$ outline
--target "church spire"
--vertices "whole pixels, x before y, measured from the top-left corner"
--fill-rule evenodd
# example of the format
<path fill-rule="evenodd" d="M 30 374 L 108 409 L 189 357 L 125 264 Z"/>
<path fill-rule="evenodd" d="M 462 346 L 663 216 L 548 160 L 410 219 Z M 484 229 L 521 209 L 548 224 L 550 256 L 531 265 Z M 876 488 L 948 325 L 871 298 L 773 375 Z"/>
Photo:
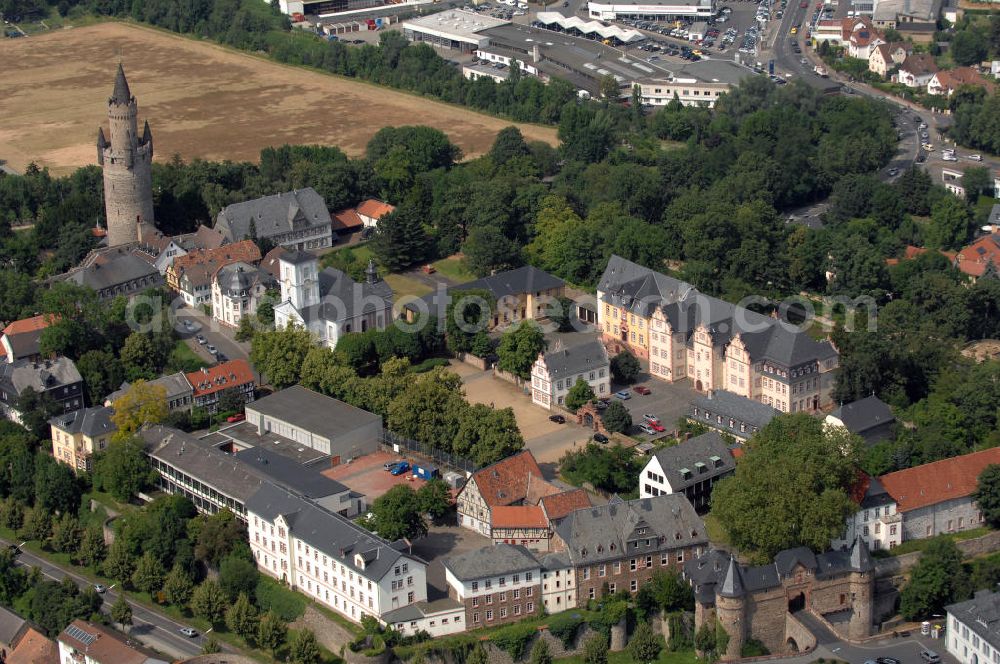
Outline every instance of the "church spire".
<path fill-rule="evenodd" d="M 147 145 L 151 143 L 152 139 L 150 127 L 147 119 L 145 122 L 144 127 L 142 141 L 142 145 Z"/>
<path fill-rule="evenodd" d="M 118 104 L 128 104 L 132 98 L 127 80 L 121 63 L 119 63 L 113 93 L 111 101 Z"/>

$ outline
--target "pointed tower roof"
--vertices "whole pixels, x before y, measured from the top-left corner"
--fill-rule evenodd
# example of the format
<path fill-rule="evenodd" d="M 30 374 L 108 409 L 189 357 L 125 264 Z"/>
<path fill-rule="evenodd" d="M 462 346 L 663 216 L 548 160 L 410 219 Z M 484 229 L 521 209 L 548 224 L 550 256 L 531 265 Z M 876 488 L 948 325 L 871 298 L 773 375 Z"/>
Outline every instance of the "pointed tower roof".
<path fill-rule="evenodd" d="M 97 148 L 101 149 L 105 148 L 108 144 L 102 127 L 101 129 L 99 126 L 97 142 Z"/>
<path fill-rule="evenodd" d="M 744 585 L 741 572 L 734 556 L 731 556 L 724 580 L 719 588 L 718 593 L 721 597 L 736 598 L 743 597 L 745 593 Z"/>
<path fill-rule="evenodd" d="M 151 132 L 148 120 L 146 120 L 144 124 L 143 136 L 142 141 L 143 144 L 148 144 L 152 139 Z"/>
<path fill-rule="evenodd" d="M 128 104 L 132 98 L 127 80 L 121 63 L 119 63 L 113 93 L 110 101 L 119 104 Z"/>
<path fill-rule="evenodd" d="M 850 559 L 850 566 L 853 571 L 865 573 L 870 571 L 874 568 L 874 564 L 869 552 L 867 545 L 859 534 L 856 538 L 851 550 Z"/>

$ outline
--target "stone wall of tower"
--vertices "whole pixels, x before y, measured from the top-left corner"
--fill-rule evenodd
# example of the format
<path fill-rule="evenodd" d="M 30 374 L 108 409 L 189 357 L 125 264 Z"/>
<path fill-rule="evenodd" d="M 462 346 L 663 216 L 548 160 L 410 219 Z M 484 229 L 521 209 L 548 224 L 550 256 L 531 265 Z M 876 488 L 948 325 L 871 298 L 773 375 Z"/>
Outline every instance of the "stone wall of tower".
<path fill-rule="evenodd" d="M 153 147 L 151 138 L 144 143 L 138 131 L 136 100 L 133 96 L 127 103 L 116 103 L 113 99 L 109 101 L 108 111 L 110 124 L 110 134 L 108 142 L 102 151 L 105 211 L 109 246 L 115 246 L 137 241 L 137 221 L 154 222 L 151 170 Z"/>
<path fill-rule="evenodd" d="M 852 600 L 852 613 L 848 628 L 849 638 L 853 640 L 859 640 L 870 636 L 872 629 L 874 593 L 874 572 L 863 573 L 853 572 L 850 576 L 850 585 Z"/>
<path fill-rule="evenodd" d="M 742 648 L 747 638 L 747 618 L 745 610 L 745 602 L 743 598 L 733 598 L 716 596 L 716 613 L 718 621 L 729 636 L 725 659 L 740 659 Z"/>

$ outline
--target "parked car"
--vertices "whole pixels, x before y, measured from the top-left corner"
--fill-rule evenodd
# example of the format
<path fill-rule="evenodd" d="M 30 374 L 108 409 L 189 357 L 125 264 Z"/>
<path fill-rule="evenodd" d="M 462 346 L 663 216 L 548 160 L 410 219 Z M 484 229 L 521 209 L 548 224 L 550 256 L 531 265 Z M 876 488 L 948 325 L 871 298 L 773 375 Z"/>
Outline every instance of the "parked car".
<path fill-rule="evenodd" d="M 210 354 L 215 355 L 219 352 L 215 346 L 211 344 L 207 344 L 206 349 Z"/>
<path fill-rule="evenodd" d="M 397 466 L 405 462 L 403 460 L 398 460 L 394 461 L 388 462 L 383 465 L 384 471 L 391 471 Z"/>
<path fill-rule="evenodd" d="M 896 176 L 898 173 L 898 169 L 896 168 L 891 168 L 889 169 L 888 170 L 888 174 L 891 178 L 892 177 Z"/>
<path fill-rule="evenodd" d="M 667 431 L 659 422 L 652 422 L 648 424 L 655 432 L 660 433 Z"/>
<path fill-rule="evenodd" d="M 642 395 L 647 395 L 651 394 L 651 390 L 647 387 L 639 385 L 633 388 L 636 393 Z"/>
<path fill-rule="evenodd" d="M 968 156 L 969 159 L 974 161 L 981 162 L 983 159 L 981 155 L 977 154 L 973 154 Z"/>
<path fill-rule="evenodd" d="M 410 465 L 407 461 L 403 461 L 395 466 L 389 473 L 393 476 L 397 476 L 401 475 L 406 472 L 410 469 Z"/>
<path fill-rule="evenodd" d="M 616 392 L 614 396 L 621 400 L 627 400 L 631 398 L 631 393 L 627 390 L 620 390 L 622 391 Z"/>
<path fill-rule="evenodd" d="M 239 413 L 228 417 L 227 420 L 228 423 L 234 423 L 244 421 L 246 417 L 244 413 Z"/>
<path fill-rule="evenodd" d="M 900 660 L 893 657 L 877 657 L 875 661 L 878 664 L 901 664 Z"/>
<path fill-rule="evenodd" d="M 555 423 L 559 424 L 563 424 L 566 422 L 566 418 L 563 415 L 558 414 L 549 416 L 549 420 Z"/>
<path fill-rule="evenodd" d="M 647 423 L 654 424 L 654 423 L 659 424 L 661 420 L 656 416 L 652 414 L 648 414 L 643 414 L 643 418 Z"/>
<path fill-rule="evenodd" d="M 107 587 L 102 584 L 96 582 L 93 586 L 94 591 L 99 594 L 103 594 L 107 591 Z"/>
<path fill-rule="evenodd" d="M 608 401 L 604 400 L 598 400 L 594 402 L 596 410 L 605 410 L 608 406 Z"/>
<path fill-rule="evenodd" d="M 190 627 L 184 627 L 179 629 L 180 633 L 185 636 L 191 638 L 198 636 L 198 631 Z"/>
<path fill-rule="evenodd" d="M 647 424 L 639 424 L 638 427 L 642 432 L 648 435 L 652 435 L 656 433 L 652 427 Z"/>
<path fill-rule="evenodd" d="M 606 444 L 609 442 L 609 438 L 605 435 L 600 433 L 595 433 L 592 438 L 597 442 L 601 444 Z"/>
<path fill-rule="evenodd" d="M 185 329 L 189 331 L 193 330 L 194 326 L 192 322 L 188 319 L 183 319 L 182 323 Z"/>
<path fill-rule="evenodd" d="M 197 334 L 195 338 L 198 344 L 203 345 L 207 343 L 207 339 L 201 334 Z"/>

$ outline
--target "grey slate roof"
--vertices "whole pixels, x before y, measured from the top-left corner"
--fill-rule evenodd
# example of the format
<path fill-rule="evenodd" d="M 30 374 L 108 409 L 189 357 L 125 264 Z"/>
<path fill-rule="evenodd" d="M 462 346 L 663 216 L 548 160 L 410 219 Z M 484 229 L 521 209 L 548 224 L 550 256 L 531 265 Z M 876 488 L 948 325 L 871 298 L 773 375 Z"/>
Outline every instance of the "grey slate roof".
<path fill-rule="evenodd" d="M 842 405 L 830 414 L 834 417 L 839 419 L 850 432 L 860 434 L 873 428 L 895 421 L 890 407 L 873 395 L 851 403 Z"/>
<path fill-rule="evenodd" d="M 660 309 L 675 331 L 690 336 L 701 323 L 709 329 L 714 345 L 725 345 L 738 333 L 754 361 L 769 360 L 785 369 L 835 356 L 836 351 L 829 342 L 815 341 L 805 333 L 773 319 L 699 292 L 692 285 L 669 276 L 661 274 L 613 254 L 597 286 L 601 300 L 648 318 L 656 309 Z"/>
<path fill-rule="evenodd" d="M 293 265 L 301 264 L 316 260 L 316 256 L 310 252 L 302 251 L 292 251 L 286 249 L 284 253 L 280 258 L 281 261 L 287 262 Z"/>
<path fill-rule="evenodd" d="M 557 552 L 553 553 L 549 553 L 541 556 L 539 562 L 543 570 L 560 570 L 568 568 L 570 564 L 569 558 L 565 552 Z"/>
<path fill-rule="evenodd" d="M 119 63 L 116 76 L 113 92 L 110 101 L 119 104 L 128 104 L 132 98 L 127 80 L 121 63 Z"/>
<path fill-rule="evenodd" d="M 377 422 L 381 423 L 381 418 L 377 415 L 298 385 L 294 385 L 248 404 L 245 410 L 258 412 L 328 438 L 334 442 L 345 432 Z"/>
<path fill-rule="evenodd" d="M 706 544 L 708 541 L 703 521 L 683 494 L 675 493 L 627 501 L 613 501 L 606 505 L 576 510 L 567 515 L 556 527 L 556 532 L 565 544 L 570 560 L 577 565 L 620 559 L 628 553 L 636 554 Z M 628 543 L 638 541 L 638 548 L 629 547 Z M 659 537 L 664 537 L 664 546 L 659 545 Z"/>
<path fill-rule="evenodd" d="M 12 363 L 0 364 L 0 383 L 9 388 L 14 395 L 19 395 L 26 389 L 30 387 L 39 392 L 53 389 L 57 387 L 70 385 L 81 382 L 82 378 L 73 361 L 66 357 L 60 356 L 54 359 L 36 362 L 26 359 L 17 360 Z"/>
<path fill-rule="evenodd" d="M 231 263 L 219 269 L 215 277 L 222 293 L 237 293 L 250 290 L 259 284 L 270 285 L 276 280 L 267 272 L 242 261 L 235 263 Z"/>
<path fill-rule="evenodd" d="M 167 400 L 169 401 L 187 393 L 193 392 L 193 387 L 183 372 L 176 373 L 159 377 L 151 381 L 147 381 L 147 385 L 155 385 L 163 387 L 166 391 Z M 126 381 L 114 392 L 106 397 L 105 402 L 112 402 L 124 395 L 132 385 Z"/>
<path fill-rule="evenodd" d="M 307 468 L 288 457 L 264 448 L 256 447 L 236 452 L 236 458 L 277 483 L 290 488 L 308 498 L 316 499 L 340 493 L 346 493 L 350 491 L 345 485 L 323 475 L 316 469 Z"/>
<path fill-rule="evenodd" d="M 563 280 L 533 266 L 525 266 L 511 270 L 502 272 L 459 285 L 453 286 L 451 290 L 456 291 L 475 289 L 483 289 L 488 291 L 498 299 L 506 296 L 537 292 L 561 287 L 566 284 Z"/>
<path fill-rule="evenodd" d="M 1000 203 L 993 205 L 990 212 L 988 219 L 988 224 L 996 225 L 1000 226 Z"/>
<path fill-rule="evenodd" d="M 61 430 L 70 434 L 81 433 L 88 438 L 116 432 L 118 427 L 110 420 L 114 409 L 103 407 L 89 407 L 54 417 L 48 422 Z"/>
<path fill-rule="evenodd" d="M 445 568 L 461 581 L 467 581 L 540 569 L 540 564 L 525 546 L 500 543 L 446 558 L 443 562 Z"/>
<path fill-rule="evenodd" d="M 13 612 L 0 606 L 0 643 L 8 647 L 16 641 L 18 637 L 24 629 L 27 623 L 25 619 Z"/>
<path fill-rule="evenodd" d="M 414 603 L 386 613 L 382 614 L 382 620 L 387 624 L 409 622 L 442 612 L 459 610 L 463 608 L 463 604 L 449 597 L 445 597 L 431 602 L 423 601 Z"/>
<path fill-rule="evenodd" d="M 739 565 L 736 561 L 734 556 L 731 556 L 729 561 L 723 581 L 718 590 L 718 594 L 723 597 L 736 598 L 743 596 L 745 592 L 742 576 Z"/>
<path fill-rule="evenodd" d="M 272 521 L 280 515 L 284 516 L 293 535 L 330 557 L 368 578 L 375 580 L 381 579 L 404 554 L 398 549 L 403 548 L 403 543 L 391 543 L 355 524 L 346 518 L 326 510 L 312 502 L 272 484 L 264 484 L 246 501 L 247 510 Z M 364 570 L 356 564 L 354 557 L 359 554 L 363 557 Z M 416 556 L 408 557 L 422 563 Z"/>
<path fill-rule="evenodd" d="M 71 273 L 69 279 L 83 286 L 99 291 L 146 277 L 159 281 L 161 277 L 156 267 L 148 261 L 133 253 L 129 252 L 114 256 L 105 262 L 96 262 L 84 268 Z"/>
<path fill-rule="evenodd" d="M 888 492 L 878 478 L 872 477 L 868 479 L 868 485 L 860 503 L 861 509 L 867 509 L 884 506 L 895 502 L 895 500 Z"/>
<path fill-rule="evenodd" d="M 660 465 L 671 488 L 675 491 L 682 491 L 686 488 L 699 482 L 733 472 L 735 468 L 735 460 L 720 433 L 712 431 L 682 442 L 674 446 L 661 449 L 654 454 Z M 706 467 L 706 471 L 702 474 L 696 466 L 700 463 Z M 685 479 L 681 471 L 683 469 L 689 470 L 690 477 Z"/>
<path fill-rule="evenodd" d="M 972 599 L 945 606 L 947 613 L 953 616 L 981 639 L 987 643 L 995 649 L 1000 649 L 1000 593 L 989 589 L 977 591 Z"/>
<path fill-rule="evenodd" d="M 777 410 L 767 405 L 725 390 L 714 390 L 710 394 L 697 396 L 691 401 L 691 406 L 698 408 L 700 412 L 709 411 L 713 416 L 713 425 L 715 415 L 722 415 L 724 419 L 730 417 L 761 429 L 774 417 L 779 414 Z"/>
<path fill-rule="evenodd" d="M 598 339 L 560 350 L 551 351 L 544 354 L 544 362 L 551 379 L 554 380 L 592 370 L 609 367 L 609 360 L 605 346 Z"/>
<path fill-rule="evenodd" d="M 366 281 L 356 282 L 343 272 L 329 266 L 318 273 L 320 302 L 304 308 L 298 312 L 307 323 L 314 320 L 331 321 L 345 320 L 363 314 L 391 307 L 393 294 L 391 287 L 383 279 L 370 284 Z M 375 305 L 373 298 L 382 300 L 385 304 L 381 308 Z M 354 308 L 359 303 L 363 304 L 360 312 Z"/>
<path fill-rule="evenodd" d="M 40 338 L 45 328 L 40 329 L 33 329 L 23 332 L 5 335 L 10 345 L 13 352 L 13 357 L 17 359 L 36 356 L 40 354 Z"/>
<path fill-rule="evenodd" d="M 219 231 L 231 242 L 250 238 L 250 229 L 252 220 L 257 239 L 268 238 L 300 229 L 323 226 L 331 227 L 331 217 L 323 199 L 313 188 L 309 187 L 229 205 L 219 213 L 215 227 Z"/>

